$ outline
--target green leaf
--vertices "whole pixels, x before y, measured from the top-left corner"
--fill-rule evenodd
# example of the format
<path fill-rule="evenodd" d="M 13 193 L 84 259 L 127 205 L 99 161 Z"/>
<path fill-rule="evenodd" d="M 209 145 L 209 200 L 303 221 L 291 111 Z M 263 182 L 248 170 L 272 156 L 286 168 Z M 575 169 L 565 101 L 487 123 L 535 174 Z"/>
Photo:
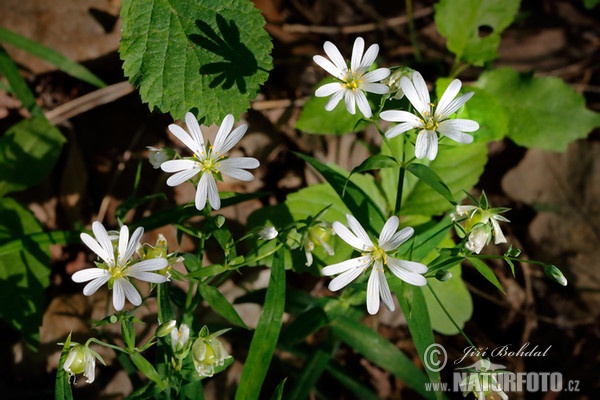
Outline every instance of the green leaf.
<path fill-rule="evenodd" d="M 22 104 L 33 116 L 43 116 L 43 112 L 41 108 L 37 103 L 35 97 L 29 88 L 27 84 L 21 75 L 18 67 L 12 60 L 2 45 L 0 45 L 0 71 L 8 81 L 12 92 L 18 97 Z"/>
<path fill-rule="evenodd" d="M 282 400 L 283 396 L 283 391 L 287 378 L 284 378 L 279 384 L 276 388 L 271 397 L 271 400 Z"/>
<path fill-rule="evenodd" d="M 169 288 L 168 284 L 161 284 L 157 286 L 158 319 L 160 323 L 166 323 L 170 321 L 175 319 L 175 314 L 173 310 L 169 296 Z"/>
<path fill-rule="evenodd" d="M 426 399 L 436 399 L 435 393 L 426 391 L 424 386 L 428 381 L 424 374 L 415 365 L 408 357 L 391 343 L 376 332 L 353 319 L 342 316 L 334 320 L 331 325 L 332 332 L 344 342 L 367 358 L 367 359 L 383 368 L 391 373 Z"/>
<path fill-rule="evenodd" d="M 362 114 L 358 112 L 352 116 L 347 110 L 343 100 L 331 111 L 325 111 L 325 104 L 329 101 L 329 97 L 318 97 L 312 96 L 304 105 L 301 113 L 296 123 L 295 128 L 308 133 L 319 134 L 342 135 L 362 130 L 368 123 L 365 121 L 361 122 L 362 118 Z M 325 78 L 318 86 L 338 81 L 332 78 Z"/>
<path fill-rule="evenodd" d="M 302 371 L 300 375 L 296 380 L 291 390 L 286 399 L 295 400 L 303 400 L 311 397 L 310 393 L 326 368 L 331 358 L 330 354 L 319 349 L 316 349 L 312 356 L 307 360 L 301 370 Z"/>
<path fill-rule="evenodd" d="M 327 370 L 335 380 L 339 382 L 341 386 L 345 387 L 349 391 L 355 395 L 357 399 L 364 400 L 380 400 L 380 397 L 378 396 L 365 386 L 355 377 L 349 376 L 347 370 L 332 362 L 327 365 Z"/>
<path fill-rule="evenodd" d="M 309 156 L 299 153 L 294 153 L 298 156 L 303 159 L 318 171 L 333 188 L 352 214 L 362 225 L 365 229 L 373 234 L 378 235 L 382 228 L 385 222 L 385 217 L 381 209 L 362 188 L 351 181 L 348 181 L 346 176 L 323 164 L 317 160 Z"/>
<path fill-rule="evenodd" d="M 132 361 L 140 372 L 144 374 L 147 378 L 156 383 L 158 388 L 162 390 L 168 386 L 163 381 L 161 377 L 150 362 L 139 353 L 135 352 L 129 354 Z"/>
<path fill-rule="evenodd" d="M 204 284 L 198 285 L 198 290 L 203 299 L 207 302 L 212 309 L 233 324 L 242 328 L 249 329 L 237 312 L 221 292 L 216 288 L 212 286 Z"/>
<path fill-rule="evenodd" d="M 49 285 L 49 253 L 48 249 L 31 240 L 29 235 L 43 231 L 40 224 L 30 212 L 11 198 L 2 198 L 0 202 L 0 244 L 18 237 L 23 247 L 18 250 L 0 255 L 0 317 L 23 335 L 24 339 L 32 346 L 36 346 L 39 341 L 39 328 L 41 324 L 45 301 L 45 290 Z"/>
<path fill-rule="evenodd" d="M 54 65 L 64 72 L 72 76 L 98 87 L 105 87 L 106 85 L 102 80 L 80 64 L 71 60 L 54 50 L 43 45 L 43 44 L 27 38 L 19 34 L 0 27 L 0 40 L 22 49 Z"/>
<path fill-rule="evenodd" d="M 504 294 L 506 294 L 502 286 L 493 272 L 490 267 L 478 258 L 471 257 L 467 257 L 468 260 L 477 270 L 485 278 L 497 288 Z"/>
<path fill-rule="evenodd" d="M 534 77 L 530 74 L 521 74 L 509 68 L 505 68 L 483 73 L 477 81 L 477 85 L 496 97 L 510 116 L 508 127 L 508 137 L 521 146 L 539 148 L 551 151 L 564 151 L 569 143 L 577 139 L 586 137 L 591 130 L 600 126 L 600 114 L 586 109 L 584 97 L 576 92 L 560 79 L 555 77 Z"/>
<path fill-rule="evenodd" d="M 456 202 L 449 188 L 433 170 L 426 165 L 417 163 L 412 163 L 407 166 L 406 169 L 408 171 L 418 178 L 437 192 L 443 197 L 451 203 L 451 205 L 456 205 Z"/>
<path fill-rule="evenodd" d="M 441 282 L 436 279 L 428 279 L 428 285 L 431 290 L 425 290 L 424 294 L 431 321 L 432 328 L 438 332 L 445 335 L 454 335 L 459 333 L 459 332 L 443 310 L 431 292 L 434 291 L 446 309 L 458 326 L 462 328 L 467 321 L 471 318 L 473 310 L 473 304 L 471 296 L 461 277 L 462 270 L 460 265 L 456 265 L 448 269 L 452 274 L 452 278 L 445 282 Z"/>
<path fill-rule="evenodd" d="M 121 5 L 122 29 L 123 34 L 120 46 L 120 53 L 125 74 L 133 85 L 139 88 L 143 101 L 148 102 L 151 109 L 156 108 L 169 113 L 176 119 L 183 119 L 185 113 L 191 110 L 207 124 L 220 123 L 226 114 L 238 115 L 246 110 L 267 78 L 272 65 L 270 53 L 272 46 L 271 38 L 263 28 L 265 21 L 260 12 L 248 0 L 207 0 L 203 1 L 173 0 L 152 0 L 142 1 L 124 0 Z"/>
<path fill-rule="evenodd" d="M 350 173 L 353 174 L 373 170 L 385 168 L 392 168 L 394 167 L 399 168 L 398 162 L 392 157 L 385 155 L 381 154 L 377 154 L 369 157 L 358 166 L 354 168 Z"/>
<path fill-rule="evenodd" d="M 55 382 L 55 387 L 54 400 L 71 400 L 73 399 L 71 386 L 70 381 L 70 377 L 67 371 L 63 370 L 63 366 L 69 353 L 71 341 L 71 335 L 70 333 L 65 341 L 62 350 L 57 370 Z"/>
<path fill-rule="evenodd" d="M 502 32 L 512 23 L 519 9 L 520 0 L 441 0 L 435 7 L 435 19 L 436 25 L 441 35 L 447 38 L 447 48 L 456 55 L 457 59 L 466 61 L 477 66 L 482 66 L 487 62 L 497 58 L 497 49 L 500 42 Z"/>
<path fill-rule="evenodd" d="M 258 399 L 280 332 L 285 304 L 286 285 L 284 260 L 282 252 L 278 251 L 273 265 L 262 313 L 259 319 L 257 327 L 252 339 L 245 364 L 247 367 L 243 369 L 235 399 L 237 400 Z"/>
<path fill-rule="evenodd" d="M 125 349 L 132 352 L 135 347 L 136 336 L 135 331 L 135 327 L 132 318 L 125 318 L 121 320 L 122 339 L 125 345 Z M 133 357 L 132 360 L 133 362 Z"/>
<path fill-rule="evenodd" d="M 25 189 L 37 183 L 50 173 L 60 154 L 62 146 L 65 140 L 59 130 L 48 122 L 44 116 L 23 120 L 12 126 L 0 140 L 0 197 L 8 193 Z"/>
<path fill-rule="evenodd" d="M 458 144 L 454 145 L 452 141 L 442 140 L 440 144 L 440 150 L 435 160 L 431 162 L 424 160 L 420 161 L 437 174 L 440 180 L 446 184 L 456 202 L 460 202 L 465 196 L 464 191 L 470 189 L 477 183 L 487 161 L 487 143 Z M 406 216 L 413 215 L 432 216 L 441 214 L 453 208 L 452 204 L 442 197 L 427 184 L 413 175 L 405 175 L 401 215 Z M 398 171 L 391 169 L 385 169 L 380 171 L 382 179 L 382 186 L 388 200 L 389 204 L 395 204 L 398 178 Z M 391 140 L 392 145 L 401 144 L 402 140 Z M 407 150 L 411 155 L 412 145 Z"/>

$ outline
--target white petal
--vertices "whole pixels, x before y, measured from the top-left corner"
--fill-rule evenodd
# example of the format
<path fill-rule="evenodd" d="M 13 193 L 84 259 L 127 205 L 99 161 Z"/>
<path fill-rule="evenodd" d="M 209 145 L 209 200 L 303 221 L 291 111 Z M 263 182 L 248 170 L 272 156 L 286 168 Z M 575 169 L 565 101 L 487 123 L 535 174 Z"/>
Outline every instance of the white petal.
<path fill-rule="evenodd" d="M 350 214 L 346 214 L 346 216 L 349 227 L 356 236 L 366 245 L 368 249 L 373 249 L 373 244 L 371 240 L 366 232 L 362 226 L 356 218 Z"/>
<path fill-rule="evenodd" d="M 141 238 L 144 232 L 144 228 L 142 227 L 138 227 L 133 233 L 130 238 L 127 253 L 127 257 L 123 259 L 126 261 L 132 258 L 134 253 L 137 249 L 140 243 Z"/>
<path fill-rule="evenodd" d="M 364 268 L 353 268 L 355 269 L 350 269 L 342 274 L 333 279 L 328 286 L 329 290 L 336 291 L 344 287 L 351 282 L 357 278 L 364 270 Z"/>
<path fill-rule="evenodd" d="M 494 243 L 497 244 L 502 243 L 506 243 L 507 241 L 505 237 L 497 220 L 493 218 L 492 217 L 491 222 L 493 227 L 494 239 Z"/>
<path fill-rule="evenodd" d="M 447 113 L 445 112 L 449 105 L 459 92 L 462 85 L 461 81 L 457 79 L 454 79 L 447 88 L 440 99 L 436 108 L 436 114 L 441 115 L 449 115 L 452 113 Z"/>
<path fill-rule="evenodd" d="M 107 275 L 110 275 L 107 270 L 100 268 L 87 268 L 74 273 L 71 278 L 73 281 L 78 283 L 85 282 Z"/>
<path fill-rule="evenodd" d="M 210 174 L 204 173 L 199 180 L 196 192 L 195 201 L 195 205 L 198 210 L 203 210 L 206 204 L 208 187 L 208 183 L 207 178 Z"/>
<path fill-rule="evenodd" d="M 391 239 L 387 243 L 383 244 L 380 243 L 380 247 L 385 251 L 391 251 L 396 249 L 413 235 L 414 229 L 410 227 L 406 227 L 395 233 Z"/>
<path fill-rule="evenodd" d="M 384 248 L 396 232 L 399 225 L 399 220 L 397 216 L 391 216 L 386 222 L 380 234 L 378 241 L 378 245 L 385 251 L 393 250 L 396 248 Z"/>
<path fill-rule="evenodd" d="M 128 259 L 127 255 L 129 239 L 129 228 L 124 224 L 121 228 L 119 235 L 118 252 L 118 264 L 123 266 L 127 263 L 124 262 Z M 133 256 L 133 251 L 132 254 Z"/>
<path fill-rule="evenodd" d="M 343 240 L 348 244 L 354 248 L 361 251 L 367 250 L 369 248 L 369 244 L 364 242 L 360 239 L 354 234 L 345 226 L 341 222 L 335 221 L 332 225 L 334 232 Z"/>
<path fill-rule="evenodd" d="M 215 154 L 224 153 L 228 150 L 225 149 L 225 144 L 227 141 L 233 127 L 234 121 L 233 115 L 229 114 L 224 117 L 216 135 L 212 150 Z M 245 132 L 245 129 L 240 137 L 238 133 L 239 138 L 228 148 L 234 147 L 232 146 L 239 141 Z"/>
<path fill-rule="evenodd" d="M 403 260 L 393 257 L 388 256 L 387 261 L 388 259 L 387 265 L 391 267 L 392 266 L 403 269 L 407 271 L 412 273 L 423 274 L 427 272 L 428 268 L 424 264 L 412 261 Z"/>
<path fill-rule="evenodd" d="M 123 278 L 120 279 L 115 279 L 115 284 L 113 288 L 119 285 L 126 298 L 130 301 L 133 305 L 138 306 L 142 303 L 142 300 L 140 294 L 129 280 Z M 113 301 L 114 303 L 114 296 Z"/>
<path fill-rule="evenodd" d="M 258 160 L 250 157 L 244 157 L 242 158 L 232 158 L 221 161 L 219 166 L 220 170 L 223 174 L 227 175 L 239 180 L 246 181 L 250 181 L 254 180 L 253 174 L 241 168 L 255 168 L 259 166 Z"/>
<path fill-rule="evenodd" d="M 365 82 L 369 83 L 373 83 L 378 82 L 386 78 L 390 75 L 390 70 L 386 68 L 379 68 L 375 70 L 370 72 L 369 72 L 363 76 L 362 80 Z M 380 84 L 385 87 L 389 90 L 388 86 L 386 85 Z M 382 94 L 387 93 L 387 91 L 383 93 L 379 93 Z M 362 89 L 362 84 L 361 87 Z"/>
<path fill-rule="evenodd" d="M 412 82 L 421 102 L 427 110 L 429 109 L 430 99 L 429 90 L 422 76 L 419 72 L 415 71 L 412 76 Z"/>
<path fill-rule="evenodd" d="M 351 70 L 354 72 L 358 70 L 362 66 L 361 62 L 363 57 L 364 47 L 364 39 L 361 37 L 357 37 L 354 43 L 352 52 L 351 65 Z"/>
<path fill-rule="evenodd" d="M 388 264 L 387 264 L 390 269 L 392 273 L 400 279 L 410 284 L 417 286 L 423 286 L 427 284 L 426 278 L 418 273 L 412 272 L 402 267 L 401 264 L 397 265 L 396 263 L 390 263 L 390 259 L 388 257 Z M 404 261 L 402 260 L 394 260 L 397 261 Z"/>
<path fill-rule="evenodd" d="M 437 134 L 433 131 L 427 131 L 427 142 L 428 140 L 427 149 L 427 158 L 431 161 L 432 161 L 436 158 L 438 150 L 438 141 Z"/>
<path fill-rule="evenodd" d="M 378 267 L 381 268 L 380 262 L 379 265 L 375 265 L 372 269 L 371 273 L 368 280 L 367 287 L 366 301 L 367 305 L 367 311 L 372 315 L 376 314 L 379 309 L 380 304 L 379 287 L 380 281 L 378 277 Z"/>
<path fill-rule="evenodd" d="M 348 71 L 347 65 L 345 60 L 341 54 L 338 49 L 332 42 L 326 41 L 324 44 L 324 50 L 327 55 L 333 63 L 340 71 L 344 73 Z"/>
<path fill-rule="evenodd" d="M 405 122 L 397 125 L 394 127 L 388 130 L 385 134 L 385 136 L 389 139 L 393 138 L 403 133 L 412 129 L 413 129 L 417 127 L 413 123 L 409 122 Z"/>
<path fill-rule="evenodd" d="M 98 289 L 108 282 L 110 278 L 110 274 L 106 274 L 91 281 L 85 286 L 83 290 L 83 294 L 86 296 L 90 296 L 94 294 Z"/>
<path fill-rule="evenodd" d="M 421 118 L 412 113 L 406 111 L 400 110 L 390 110 L 384 111 L 379 116 L 384 120 L 394 122 L 409 122 L 414 124 L 414 127 L 418 126 L 421 122 Z"/>
<path fill-rule="evenodd" d="M 363 57 L 362 61 L 360 65 L 360 68 L 364 70 L 368 70 L 375 61 L 377 57 L 379 51 L 379 47 L 377 44 L 373 44 L 368 48 Z"/>
<path fill-rule="evenodd" d="M 207 176 L 206 180 L 207 184 L 207 193 L 208 201 L 212 208 L 216 210 L 220 209 L 221 204 L 219 194 L 214 177 L 210 174 L 203 174 Z"/>
<path fill-rule="evenodd" d="M 179 126 L 174 124 L 169 124 L 168 128 L 174 136 L 178 139 L 195 154 L 200 155 L 204 151 L 204 147 L 201 143 L 197 143 L 184 129 Z"/>
<path fill-rule="evenodd" d="M 419 159 L 421 159 L 425 157 L 428 152 L 429 141 L 428 138 L 428 131 L 424 130 L 421 130 L 417 136 L 415 147 L 415 157 Z"/>
<path fill-rule="evenodd" d="M 444 119 L 448 117 L 455 112 L 461 107 L 473 96 L 474 92 L 469 92 L 455 99 L 444 109 L 436 108 L 435 115 L 440 119 Z"/>
<path fill-rule="evenodd" d="M 83 374 L 86 378 L 86 383 L 93 383 L 95 379 L 95 358 L 94 356 L 90 354 L 89 357 L 84 357 L 85 363 L 84 372 Z"/>
<path fill-rule="evenodd" d="M 165 268 L 169 265 L 167 259 L 163 258 L 152 258 L 154 259 L 149 259 L 141 261 L 131 266 L 127 275 L 130 276 L 136 276 L 132 274 L 140 272 L 157 271 Z"/>
<path fill-rule="evenodd" d="M 161 169 L 165 172 L 170 173 L 182 171 L 197 168 L 197 162 L 192 160 L 184 159 L 182 160 L 171 160 L 161 163 Z"/>
<path fill-rule="evenodd" d="M 479 125 L 476 121 L 465 119 L 449 119 L 439 123 L 438 130 L 441 133 L 460 143 L 469 143 L 473 140 L 471 135 L 461 135 L 462 132 L 471 132 L 475 131 L 479 129 Z M 458 139 L 465 138 L 461 140 L 468 140 L 467 142 L 455 139 L 453 136 L 457 137 Z"/>
<path fill-rule="evenodd" d="M 336 66 L 330 61 L 324 57 L 319 55 L 313 57 L 314 62 L 330 74 L 339 79 L 344 79 L 346 69 L 342 70 Z"/>
<path fill-rule="evenodd" d="M 372 117 L 372 113 L 371 108 L 365 95 L 362 91 L 358 90 L 355 94 L 356 103 L 357 103 L 359 109 L 364 116 L 366 118 L 370 118 Z"/>
<path fill-rule="evenodd" d="M 355 258 L 338 263 L 326 266 L 321 271 L 322 275 L 329 276 L 338 274 L 354 268 L 361 268 L 363 269 L 368 267 L 371 260 L 371 257 L 368 255 Z"/>
<path fill-rule="evenodd" d="M 394 312 L 395 308 L 394 302 L 384 273 L 383 268 L 378 270 L 377 274 L 379 281 L 379 288 L 380 286 L 379 292 L 381 299 L 388 309 L 388 310 Z"/>
<path fill-rule="evenodd" d="M 130 273 L 129 276 L 133 277 L 139 280 L 152 283 L 156 283 L 158 284 L 163 283 L 167 281 L 167 277 L 157 273 L 147 272 L 136 272 L 134 273 Z"/>
<path fill-rule="evenodd" d="M 200 167 L 195 168 L 181 171 L 175 174 L 168 178 L 166 182 L 168 186 L 174 187 L 179 185 L 189 180 L 193 177 L 200 172 Z"/>
<path fill-rule="evenodd" d="M 115 260 L 114 257 L 114 252 L 112 242 L 109 237 L 107 232 L 103 225 L 100 222 L 96 221 L 92 225 L 92 230 L 94 234 L 96 239 L 100 245 L 103 249 L 105 254 L 107 258 L 103 260 L 110 265 L 114 265 Z"/>
<path fill-rule="evenodd" d="M 325 108 L 327 111 L 331 111 L 338 105 L 339 101 L 343 98 L 346 91 L 347 90 L 343 89 L 339 91 L 335 93 L 334 93 L 327 103 L 326 102 Z"/>
<path fill-rule="evenodd" d="M 200 126 L 195 116 L 191 112 L 187 112 L 185 116 L 185 122 L 190 134 L 194 141 L 202 147 L 204 146 L 204 141 Z"/>
<path fill-rule="evenodd" d="M 329 96 L 343 89 L 342 85 L 338 82 L 333 82 L 335 83 L 331 83 L 320 86 L 315 92 L 315 96 L 318 97 L 324 97 Z"/>
<path fill-rule="evenodd" d="M 346 108 L 349 113 L 353 115 L 356 113 L 356 99 L 355 94 L 354 92 L 350 90 L 346 90 L 344 94 Z"/>
<path fill-rule="evenodd" d="M 120 311 L 123 308 L 125 300 L 125 296 L 123 288 L 121 284 L 121 282 L 125 279 L 123 278 L 118 278 L 120 279 L 115 279 L 113 283 L 113 305 L 116 311 Z"/>
<path fill-rule="evenodd" d="M 372 93 L 379 94 L 381 95 L 386 93 L 389 91 L 389 87 L 383 84 L 375 83 L 361 83 L 359 87 L 362 90 L 366 92 Z"/>
<path fill-rule="evenodd" d="M 110 263 L 112 256 L 111 254 L 106 252 L 104 248 L 93 238 L 88 234 L 81 232 L 80 237 L 84 244 L 100 257 L 105 263 Z"/>

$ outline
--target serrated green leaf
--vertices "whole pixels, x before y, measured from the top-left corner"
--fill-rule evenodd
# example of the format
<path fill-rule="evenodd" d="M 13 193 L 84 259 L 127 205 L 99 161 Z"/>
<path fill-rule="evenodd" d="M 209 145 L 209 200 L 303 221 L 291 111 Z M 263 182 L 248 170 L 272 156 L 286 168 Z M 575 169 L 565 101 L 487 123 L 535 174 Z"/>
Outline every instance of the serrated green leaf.
<path fill-rule="evenodd" d="M 335 336 L 353 348 L 375 364 L 380 366 L 394 375 L 426 399 L 436 399 L 435 393 L 426 391 L 425 386 L 427 379 L 424 375 L 407 356 L 387 340 L 376 332 L 353 319 L 342 316 L 333 321 L 331 325 L 331 329 Z"/>
<path fill-rule="evenodd" d="M 325 104 L 329 101 L 329 97 L 318 97 L 312 96 L 304 105 L 301 113 L 296 123 L 295 128 L 308 133 L 319 134 L 342 135 L 359 131 L 366 126 L 368 122 L 360 122 L 363 115 L 359 112 L 353 115 L 348 112 L 343 100 L 331 111 L 325 110 Z M 318 86 L 337 81 L 332 78 L 325 78 Z"/>
<path fill-rule="evenodd" d="M 237 312 L 223 295 L 217 288 L 204 284 L 198 285 L 198 290 L 203 299 L 207 302 L 212 309 L 233 324 L 246 329 L 249 329 Z"/>
<path fill-rule="evenodd" d="M 263 28 L 265 21 L 260 12 L 250 1 L 242 0 L 150 0 L 144 1 L 124 0 L 121 5 L 122 30 L 123 35 L 119 49 L 125 74 L 133 85 L 138 87 L 143 101 L 148 103 L 151 109 L 156 108 L 169 113 L 176 119 L 183 119 L 186 112 L 191 111 L 203 120 L 205 124 L 220 123 L 226 114 L 238 115 L 246 111 L 259 90 L 259 86 L 265 82 L 272 67 L 270 52 L 272 48 L 271 38 Z"/>
<path fill-rule="evenodd" d="M 520 145 L 527 147 L 534 147 L 552 151 L 564 151 L 569 143 L 577 139 L 586 137 L 591 130 L 600 125 L 600 114 L 586 109 L 584 97 L 576 92 L 560 79 L 555 77 L 534 77 L 529 74 L 521 74 L 509 68 L 503 68 L 482 74 L 477 82 L 477 86 L 496 96 L 510 117 L 508 127 L 508 137 Z"/>
<path fill-rule="evenodd" d="M 58 129 L 48 122 L 45 117 L 40 116 L 24 120 L 12 126 L 0 140 L 0 197 L 10 192 L 23 190 L 37 183 L 50 173 L 60 154 L 65 139 Z"/>
<path fill-rule="evenodd" d="M 77 62 L 73 61 L 54 50 L 45 46 L 38 42 L 25 37 L 15 32 L 0 27 L 0 40 L 22 49 L 54 65 L 64 72 L 72 76 L 98 87 L 105 87 L 106 85 L 103 81 L 87 69 Z"/>
<path fill-rule="evenodd" d="M 475 268 L 480 274 L 497 288 L 505 295 L 505 292 L 502 286 L 493 272 L 490 267 L 478 258 L 471 257 L 467 257 L 467 259 Z"/>
<path fill-rule="evenodd" d="M 49 253 L 48 249 L 31 240 L 28 235 L 42 231 L 40 224 L 30 212 L 11 198 L 2 198 L 0 202 L 0 243 L 17 238 L 22 239 L 23 248 L 0 256 L 0 317 L 21 334 L 30 345 L 37 346 L 39 339 L 39 328 L 41 324 L 45 301 L 44 291 L 49 285 Z"/>
<path fill-rule="evenodd" d="M 447 38 L 447 48 L 456 55 L 457 59 L 463 60 L 477 66 L 482 66 L 487 62 L 497 58 L 497 49 L 501 38 L 501 34 L 513 21 L 519 8 L 520 0 L 441 0 L 435 7 L 435 19 L 436 25 L 441 35 Z M 486 31 L 491 29 L 491 33 Z"/>
<path fill-rule="evenodd" d="M 285 266 L 282 252 L 278 251 L 272 268 L 263 308 L 256 330 L 253 335 L 245 365 L 252 367 L 243 369 L 235 399 L 237 400 L 258 399 L 279 336 L 285 304 L 286 283 Z"/>

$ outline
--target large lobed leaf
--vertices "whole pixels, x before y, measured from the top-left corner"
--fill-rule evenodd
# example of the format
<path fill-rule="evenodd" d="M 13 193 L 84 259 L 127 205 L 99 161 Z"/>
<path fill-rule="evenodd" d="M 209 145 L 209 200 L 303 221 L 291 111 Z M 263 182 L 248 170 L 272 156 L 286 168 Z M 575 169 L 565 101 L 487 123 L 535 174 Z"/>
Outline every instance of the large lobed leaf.
<path fill-rule="evenodd" d="M 508 137 L 520 145 L 528 147 L 534 147 L 552 151 L 565 151 L 568 144 L 576 139 L 585 137 L 594 128 L 600 126 L 600 114 L 588 110 L 585 106 L 585 100 L 583 96 L 577 93 L 559 78 L 551 77 L 534 77 L 530 74 L 521 74 L 509 68 L 502 68 L 482 74 L 478 80 L 477 85 L 496 97 L 510 116 L 508 123 Z"/>
<path fill-rule="evenodd" d="M 207 124 L 219 123 L 226 114 L 238 115 L 246 110 L 258 91 L 261 84 L 265 82 L 272 67 L 271 51 L 272 43 L 263 26 L 265 22 L 260 12 L 249 0 L 150 0 L 142 1 L 124 0 L 121 10 L 123 37 L 119 48 L 125 74 L 133 85 L 138 87 L 143 101 L 148 102 L 151 109 L 156 107 L 164 112 L 168 112 L 176 119 L 183 119 L 185 113 L 191 110 Z"/>
<path fill-rule="evenodd" d="M 519 8 L 520 0 L 442 0 L 435 7 L 435 22 L 441 35 L 447 38 L 447 48 L 456 55 L 457 59 L 466 61 L 477 66 L 482 66 L 487 62 L 497 58 L 497 49 L 500 42 L 500 35 L 513 21 Z"/>

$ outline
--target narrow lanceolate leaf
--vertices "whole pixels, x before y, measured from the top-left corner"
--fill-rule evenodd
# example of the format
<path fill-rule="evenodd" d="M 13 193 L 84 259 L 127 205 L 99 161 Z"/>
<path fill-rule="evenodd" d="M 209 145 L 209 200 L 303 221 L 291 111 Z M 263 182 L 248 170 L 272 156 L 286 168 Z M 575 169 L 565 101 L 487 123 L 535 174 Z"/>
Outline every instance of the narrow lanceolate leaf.
<path fill-rule="evenodd" d="M 280 332 L 285 304 L 285 268 L 283 255 L 280 249 L 276 254 L 275 260 L 271 269 L 271 275 L 266 294 L 263 310 L 251 342 L 249 350 L 236 395 L 235 400 L 258 399 Z"/>
<path fill-rule="evenodd" d="M 426 399 L 436 399 L 435 393 L 426 391 L 425 385 L 428 381 L 426 377 L 415 365 L 409 358 L 391 343 L 376 332 L 353 319 L 341 316 L 331 323 L 331 327 L 332 331 L 337 337 L 360 353 L 372 362 L 390 372 Z"/>
<path fill-rule="evenodd" d="M 496 97 L 503 106 L 510 117 L 508 121 L 508 137 L 521 146 L 534 147 L 552 151 L 565 151 L 568 144 L 577 139 L 586 137 L 591 130 L 600 126 L 600 114 L 587 109 L 584 97 L 576 92 L 563 81 L 555 77 L 534 77 L 530 74 L 521 74 L 509 68 L 502 68 L 482 74 L 478 80 L 477 85 Z"/>
<path fill-rule="evenodd" d="M 19 34 L 0 27 L 0 40 L 26 51 L 52 64 L 64 72 L 72 76 L 98 87 L 103 87 L 107 85 L 99 78 L 87 69 L 77 62 L 73 61 L 54 50 L 45 46 L 38 42 L 27 38 Z"/>
<path fill-rule="evenodd" d="M 476 268 L 478 272 L 491 283 L 503 293 L 506 294 L 502 286 L 493 272 L 489 266 L 479 259 L 472 257 L 467 257 L 468 261 Z"/>
<path fill-rule="evenodd" d="M 313 355 L 308 359 L 303 367 L 300 375 L 297 379 L 292 389 L 286 398 L 290 400 L 301 400 L 310 398 L 310 392 L 317 382 L 326 368 L 331 358 L 330 354 L 319 349 L 317 349 Z"/>
<path fill-rule="evenodd" d="M 351 174 L 363 172 L 371 170 L 386 168 L 399 167 L 397 161 L 392 157 L 385 155 L 381 154 L 377 154 L 369 157 L 358 166 L 354 168 L 351 172 Z"/>
<path fill-rule="evenodd" d="M 237 312 L 225 297 L 220 293 L 218 289 L 212 286 L 204 284 L 198 285 L 198 290 L 204 300 L 209 304 L 212 309 L 233 324 L 243 328 L 248 329 L 247 325 L 243 321 Z"/>
<path fill-rule="evenodd" d="M 447 200 L 453 205 L 456 205 L 456 202 L 452 193 L 448 187 L 435 172 L 431 168 L 426 165 L 417 163 L 412 163 L 405 168 L 411 173 L 433 189 Z"/>
<path fill-rule="evenodd" d="M 520 0 L 442 0 L 435 6 L 435 22 L 441 35 L 447 38 L 447 47 L 459 59 L 478 66 L 497 58 L 497 49 L 500 42 L 501 34 L 513 21 L 519 8 Z"/>
<path fill-rule="evenodd" d="M 120 50 L 124 70 L 131 83 L 139 89 L 142 98 L 149 106 L 171 114 L 176 119 L 183 119 L 186 112 L 191 111 L 208 124 L 221 121 L 226 114 L 238 115 L 247 109 L 259 90 L 259 85 L 265 82 L 272 67 L 271 51 L 272 45 L 269 35 L 263 28 L 265 22 L 259 10 L 248 0 L 148 0 L 142 1 L 124 0 L 121 5 L 122 29 L 123 33 Z"/>
<path fill-rule="evenodd" d="M 130 354 L 131 360 L 135 365 L 140 372 L 144 374 L 147 378 L 156 383 L 158 387 L 163 389 L 167 386 L 151 363 L 139 353 L 135 352 Z"/>
<path fill-rule="evenodd" d="M 271 400 L 282 400 L 283 396 L 283 391 L 287 378 L 284 378 L 276 388 L 271 397 Z"/>
<path fill-rule="evenodd" d="M 365 229 L 374 234 L 380 232 L 385 222 L 385 217 L 380 207 L 357 185 L 352 182 L 347 180 L 347 177 L 327 166 L 315 159 L 304 154 L 296 153 L 299 157 L 303 159 L 318 171 L 333 188 L 349 210 L 357 219 Z"/>
<path fill-rule="evenodd" d="M 71 340 L 71 333 L 69 335 L 64 343 L 59 362 L 55 382 L 55 394 L 54 396 L 55 400 L 71 400 L 73 399 L 69 375 L 63 368 L 64 363 L 69 353 L 70 346 Z"/>

